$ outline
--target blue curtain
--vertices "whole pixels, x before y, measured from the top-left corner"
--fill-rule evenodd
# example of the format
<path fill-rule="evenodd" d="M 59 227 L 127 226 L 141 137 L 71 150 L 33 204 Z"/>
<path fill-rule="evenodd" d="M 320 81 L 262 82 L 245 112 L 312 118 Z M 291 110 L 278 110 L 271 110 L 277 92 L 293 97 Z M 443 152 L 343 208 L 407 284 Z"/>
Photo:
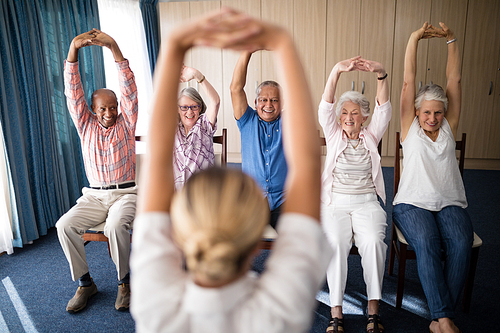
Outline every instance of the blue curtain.
<path fill-rule="evenodd" d="M 151 73 L 153 73 L 155 67 L 156 61 L 159 51 L 159 47 L 160 43 L 159 39 L 158 24 L 157 8 L 158 0 L 140 0 L 140 7 L 143 19 L 148 51 L 149 58 L 151 69 Z"/>
<path fill-rule="evenodd" d="M 79 34 L 99 26 L 97 0 L 2 0 L 0 6 L 0 56 L 1 60 L 0 75 L 0 120 L 4 133 L 5 143 L 15 196 L 19 225 L 12 226 L 15 232 L 15 246 L 21 246 L 47 233 L 48 228 L 53 227 L 61 215 L 69 209 L 80 195 L 81 188 L 88 185 L 84 170 L 79 139 L 66 107 L 63 84 L 63 65 L 72 39 Z M 80 70 L 87 98 L 96 89 L 104 87 L 104 68 L 101 48 L 95 47 L 80 52 Z"/>

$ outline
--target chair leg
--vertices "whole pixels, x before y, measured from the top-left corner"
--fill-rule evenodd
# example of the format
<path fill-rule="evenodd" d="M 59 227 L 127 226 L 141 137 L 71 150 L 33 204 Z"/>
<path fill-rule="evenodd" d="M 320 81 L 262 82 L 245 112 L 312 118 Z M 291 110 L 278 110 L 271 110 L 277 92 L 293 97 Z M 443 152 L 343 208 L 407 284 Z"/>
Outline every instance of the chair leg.
<path fill-rule="evenodd" d="M 464 313 L 469 313 L 470 310 L 472 293 L 474 282 L 480 247 L 475 247 L 477 248 L 472 248 L 470 264 L 466 282 L 464 290 L 463 303 L 463 309 Z"/>
<path fill-rule="evenodd" d="M 391 231 L 390 251 L 389 255 L 388 274 L 391 275 L 393 274 L 394 265 L 395 259 L 396 249 L 395 247 L 397 246 L 396 241 L 397 243 L 394 226 Z"/>
<path fill-rule="evenodd" d="M 405 270 L 407 255 L 407 245 L 405 244 L 400 243 L 399 260 L 398 279 L 397 283 L 396 304 L 396 308 L 399 308 L 398 309 L 402 307 L 402 303 L 404 287 L 405 277 Z"/>

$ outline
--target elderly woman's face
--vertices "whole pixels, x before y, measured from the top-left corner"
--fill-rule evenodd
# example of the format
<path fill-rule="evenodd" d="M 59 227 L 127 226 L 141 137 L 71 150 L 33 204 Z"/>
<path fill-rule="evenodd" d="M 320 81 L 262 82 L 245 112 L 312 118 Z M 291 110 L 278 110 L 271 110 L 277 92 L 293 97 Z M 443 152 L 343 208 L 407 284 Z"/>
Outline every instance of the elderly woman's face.
<path fill-rule="evenodd" d="M 416 112 L 420 125 L 424 131 L 432 132 L 437 131 L 440 127 L 444 118 L 444 103 L 440 101 L 432 100 L 425 100 L 421 102 L 421 107 Z"/>
<path fill-rule="evenodd" d="M 359 134 L 362 124 L 366 121 L 368 117 L 363 117 L 360 106 L 350 101 L 346 101 L 343 105 L 341 110 L 340 119 L 340 123 L 343 129 L 349 136 Z"/>
<path fill-rule="evenodd" d="M 187 132 L 195 125 L 200 116 L 201 106 L 190 98 L 186 96 L 182 96 L 178 101 L 178 111 L 180 119 L 185 128 Z"/>

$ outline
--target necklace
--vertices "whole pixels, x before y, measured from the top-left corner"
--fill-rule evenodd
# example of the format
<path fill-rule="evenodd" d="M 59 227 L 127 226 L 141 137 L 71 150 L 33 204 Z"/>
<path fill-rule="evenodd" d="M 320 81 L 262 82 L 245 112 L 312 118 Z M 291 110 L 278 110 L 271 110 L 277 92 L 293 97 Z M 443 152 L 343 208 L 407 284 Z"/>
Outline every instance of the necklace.
<path fill-rule="evenodd" d="M 357 140 L 349 139 L 349 142 L 353 148 L 354 149 L 355 149 L 359 146 L 360 140 L 358 137 L 356 145 L 353 144 L 354 140 L 355 141 Z"/>

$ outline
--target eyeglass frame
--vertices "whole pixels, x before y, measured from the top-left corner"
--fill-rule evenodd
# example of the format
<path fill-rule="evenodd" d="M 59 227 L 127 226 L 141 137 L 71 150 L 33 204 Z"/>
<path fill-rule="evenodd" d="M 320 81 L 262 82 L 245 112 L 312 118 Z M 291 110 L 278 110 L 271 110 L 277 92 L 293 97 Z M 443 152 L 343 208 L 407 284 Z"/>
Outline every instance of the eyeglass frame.
<path fill-rule="evenodd" d="M 178 105 L 179 109 L 183 112 L 186 112 L 190 109 L 194 112 L 200 111 L 201 107 L 201 105 L 184 106 L 182 106 Z M 196 109 L 196 110 L 194 109 L 195 107 Z M 184 108 L 185 110 L 182 109 Z"/>

